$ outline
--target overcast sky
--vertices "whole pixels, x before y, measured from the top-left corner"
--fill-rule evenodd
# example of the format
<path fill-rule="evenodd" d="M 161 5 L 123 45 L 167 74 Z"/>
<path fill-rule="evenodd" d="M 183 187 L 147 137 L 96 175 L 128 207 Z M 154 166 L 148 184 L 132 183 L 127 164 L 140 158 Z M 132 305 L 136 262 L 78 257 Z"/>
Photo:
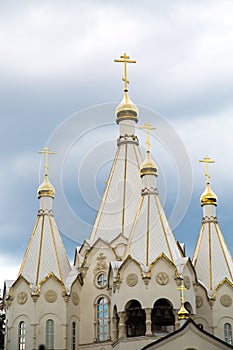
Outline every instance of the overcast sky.
<path fill-rule="evenodd" d="M 3 288 L 3 279 L 15 279 L 35 222 L 39 203 L 36 192 L 40 181 L 41 156 L 37 152 L 48 143 L 57 153 L 51 160 L 50 180 L 57 187 L 54 204 L 56 221 L 60 229 L 70 260 L 73 261 L 74 249 L 89 234 L 104 187 L 104 183 L 116 150 L 118 127 L 115 123 L 114 109 L 122 98 L 122 66 L 112 61 L 126 51 L 138 64 L 129 66 L 130 97 L 140 108 L 140 124 L 149 121 L 158 129 L 152 137 L 152 151 L 159 168 L 158 187 L 177 239 L 186 243 L 187 253 L 192 256 L 201 223 L 202 211 L 199 198 L 205 187 L 204 165 L 197 162 L 207 154 L 217 162 L 210 166 L 211 184 L 219 199 L 218 212 L 219 225 L 233 254 L 232 180 L 233 164 L 232 160 L 233 140 L 233 2 L 229 0 L 210 0 L 144 1 L 81 1 L 75 0 L 17 1 L 0 1 L 0 79 L 1 161 L 0 184 L 1 188 L 0 249 L 0 288 Z M 137 130 L 142 149 L 145 141 L 143 131 Z"/>

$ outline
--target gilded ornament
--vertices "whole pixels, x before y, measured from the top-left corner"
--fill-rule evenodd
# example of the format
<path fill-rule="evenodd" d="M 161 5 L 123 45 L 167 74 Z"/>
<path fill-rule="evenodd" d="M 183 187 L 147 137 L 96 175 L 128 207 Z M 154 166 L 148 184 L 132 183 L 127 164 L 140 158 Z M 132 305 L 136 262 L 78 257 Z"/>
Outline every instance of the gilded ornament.
<path fill-rule="evenodd" d="M 188 289 L 190 289 L 191 283 L 190 278 L 188 276 L 184 276 L 184 280 L 183 278 L 185 288 Z"/>
<path fill-rule="evenodd" d="M 203 300 L 202 296 L 198 295 L 196 297 L 196 307 L 199 308 L 203 305 Z"/>
<path fill-rule="evenodd" d="M 46 301 L 50 303 L 52 303 L 56 301 L 57 299 L 57 294 L 56 292 L 52 290 L 48 290 L 45 294 L 44 296 Z"/>
<path fill-rule="evenodd" d="M 161 285 L 165 285 L 169 282 L 169 278 L 167 274 L 168 273 L 162 272 L 161 272 L 157 274 L 156 277 L 156 282 Z"/>
<path fill-rule="evenodd" d="M 136 285 L 138 281 L 138 276 L 136 274 L 132 273 L 128 275 L 126 279 L 126 282 L 129 287 L 132 287 Z"/>
<path fill-rule="evenodd" d="M 220 303 L 225 307 L 227 307 L 231 306 L 232 302 L 232 298 L 228 295 L 222 295 L 220 299 Z"/>
<path fill-rule="evenodd" d="M 27 294 L 24 292 L 20 292 L 17 297 L 17 300 L 20 305 L 22 305 L 26 303 L 27 299 Z"/>
<path fill-rule="evenodd" d="M 96 272 L 104 270 L 108 270 L 108 266 L 105 260 L 106 260 L 106 255 L 105 257 L 103 253 L 100 253 L 98 257 L 96 258 L 97 262 L 96 266 L 94 270 Z"/>
<path fill-rule="evenodd" d="M 77 292 L 73 292 L 72 295 L 72 301 L 74 305 L 78 305 L 79 301 L 79 297 Z"/>

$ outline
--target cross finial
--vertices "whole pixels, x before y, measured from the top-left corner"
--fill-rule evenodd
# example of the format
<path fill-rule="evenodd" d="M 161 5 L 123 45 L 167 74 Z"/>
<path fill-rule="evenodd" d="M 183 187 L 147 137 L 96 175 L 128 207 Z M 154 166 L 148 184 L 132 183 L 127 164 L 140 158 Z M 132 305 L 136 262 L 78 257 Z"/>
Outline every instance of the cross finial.
<path fill-rule="evenodd" d="M 184 296 L 184 291 L 188 289 L 186 288 L 185 287 L 183 283 L 183 280 L 181 284 L 177 289 L 181 291 L 181 302 L 183 307 L 185 301 Z"/>
<path fill-rule="evenodd" d="M 205 157 L 201 160 L 199 160 L 199 162 L 203 162 L 206 163 L 206 175 L 205 173 L 206 179 L 206 183 L 209 183 L 209 177 L 210 179 L 208 165 L 210 163 L 215 163 L 215 161 L 211 159 L 207 156 Z"/>
<path fill-rule="evenodd" d="M 189 313 L 186 309 L 184 305 L 185 301 L 184 295 L 184 291 L 188 289 L 186 288 L 185 287 L 183 283 L 183 279 L 181 284 L 177 289 L 181 291 L 181 307 L 179 311 L 178 312 L 178 316 L 179 320 L 184 320 L 189 318 Z"/>
<path fill-rule="evenodd" d="M 45 166 L 44 164 L 45 170 L 45 176 L 48 176 L 48 168 L 49 170 L 48 161 L 48 155 L 50 154 L 54 154 L 56 153 L 52 151 L 47 147 L 44 148 L 44 149 L 38 152 L 38 153 L 43 154 L 45 154 Z"/>
<path fill-rule="evenodd" d="M 124 82 L 124 92 L 128 92 L 128 86 L 129 82 L 127 78 L 127 63 L 136 63 L 136 60 L 132 60 L 131 61 L 130 56 L 128 56 L 125 52 L 124 55 L 120 56 L 120 59 L 114 59 L 114 62 L 119 62 L 124 63 L 124 75 L 122 79 Z"/>
<path fill-rule="evenodd" d="M 149 131 L 156 130 L 156 128 L 152 127 L 152 125 L 148 123 L 145 123 L 145 124 L 139 127 L 140 128 L 145 130 L 146 132 L 146 139 L 147 151 L 151 152 L 150 151 L 150 145 L 151 147 L 150 139 L 150 135 Z"/>

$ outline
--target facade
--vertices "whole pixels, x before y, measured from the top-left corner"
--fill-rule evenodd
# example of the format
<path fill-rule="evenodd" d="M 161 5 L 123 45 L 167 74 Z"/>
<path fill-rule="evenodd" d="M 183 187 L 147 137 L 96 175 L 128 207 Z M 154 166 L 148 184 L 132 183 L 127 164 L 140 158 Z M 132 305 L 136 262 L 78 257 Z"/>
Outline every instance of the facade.
<path fill-rule="evenodd" d="M 193 260 L 186 256 L 183 247 L 175 238 L 160 202 L 156 181 L 158 175 L 157 166 L 151 158 L 149 133 L 152 127 L 145 123 L 147 151 L 145 161 L 141 156 L 138 137 L 135 132 L 135 126 L 138 121 L 138 110 L 128 95 L 128 82 L 125 69 L 124 80 L 125 84 L 123 100 L 116 109 L 116 119 L 119 129 L 116 153 L 103 196 L 90 236 L 75 253 L 74 266 L 70 264 L 57 227 L 53 210 L 55 190 L 49 180 L 48 171 L 48 148 L 43 149 L 46 156 L 45 177 L 37 192 L 40 204 L 36 222 L 17 279 L 13 281 L 5 281 L 4 292 L 4 302 L 6 314 L 6 325 L 5 348 L 9 350 L 37 349 L 43 344 L 48 349 L 65 350 L 90 349 L 94 350 L 169 349 L 231 349 L 233 320 L 233 265 L 231 256 L 219 227 L 216 213 L 217 197 L 210 188 L 208 166 L 211 161 L 208 157 L 204 158 L 207 167 L 206 176 L 206 188 L 201 197 L 203 212 L 202 224 Z M 125 64 L 129 61 L 129 57 L 124 54 L 119 61 Z"/>

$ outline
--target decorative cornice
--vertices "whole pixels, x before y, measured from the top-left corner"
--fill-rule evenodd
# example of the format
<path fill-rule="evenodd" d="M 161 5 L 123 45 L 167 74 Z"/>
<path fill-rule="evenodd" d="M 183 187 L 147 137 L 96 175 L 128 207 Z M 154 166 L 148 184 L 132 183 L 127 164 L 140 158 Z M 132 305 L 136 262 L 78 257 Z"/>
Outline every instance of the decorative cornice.
<path fill-rule="evenodd" d="M 217 217 L 211 216 L 210 217 L 206 216 L 202 218 L 202 223 L 208 223 L 209 222 L 218 223 Z"/>
<path fill-rule="evenodd" d="M 118 139 L 117 140 L 117 146 L 120 146 L 118 145 L 128 143 L 139 145 L 139 142 L 138 137 L 132 134 L 133 135 L 124 134 L 126 135 L 120 135 Z"/>
<path fill-rule="evenodd" d="M 54 213 L 53 209 L 42 209 L 38 210 L 38 216 L 41 216 L 46 215 L 54 217 Z"/>
<path fill-rule="evenodd" d="M 142 189 L 141 194 L 141 195 L 145 195 L 154 194 L 158 195 L 158 190 L 157 188 L 149 187 L 151 188 L 146 187 Z"/>

